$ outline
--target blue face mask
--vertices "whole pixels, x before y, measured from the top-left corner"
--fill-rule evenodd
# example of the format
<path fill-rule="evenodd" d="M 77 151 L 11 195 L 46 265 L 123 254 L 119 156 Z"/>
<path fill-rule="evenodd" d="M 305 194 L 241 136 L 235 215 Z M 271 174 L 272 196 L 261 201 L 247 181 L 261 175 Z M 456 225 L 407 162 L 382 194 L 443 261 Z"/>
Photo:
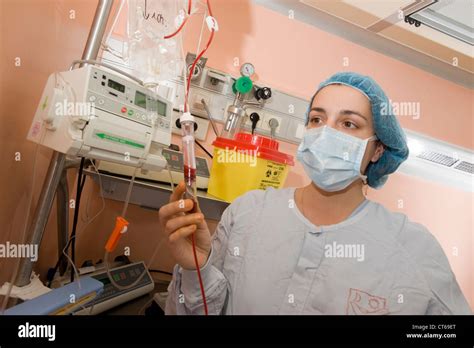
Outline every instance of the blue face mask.
<path fill-rule="evenodd" d="M 324 126 L 307 130 L 297 150 L 297 158 L 302 164 L 307 174 L 318 187 L 325 191 L 332 192 L 342 190 L 348 186 L 357 179 L 361 177 L 365 184 L 367 176 L 361 174 L 361 165 L 368 142 L 377 139 L 375 135 L 366 139 L 361 139 L 344 133 L 327 126 Z"/>

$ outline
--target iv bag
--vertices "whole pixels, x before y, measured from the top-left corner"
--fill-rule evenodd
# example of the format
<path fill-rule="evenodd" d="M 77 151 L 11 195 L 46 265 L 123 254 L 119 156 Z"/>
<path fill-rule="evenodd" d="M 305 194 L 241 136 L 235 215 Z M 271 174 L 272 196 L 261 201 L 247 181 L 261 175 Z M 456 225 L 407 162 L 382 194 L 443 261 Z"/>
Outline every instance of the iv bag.
<path fill-rule="evenodd" d="M 171 38 L 165 39 L 165 36 L 174 33 L 184 20 L 187 15 L 187 1 L 183 0 L 128 0 L 128 15 L 127 30 L 128 42 L 125 57 L 130 68 L 135 71 L 135 75 L 141 79 L 146 83 L 153 84 L 179 76 L 184 66 L 184 59 L 182 56 L 180 37 L 181 33 Z"/>

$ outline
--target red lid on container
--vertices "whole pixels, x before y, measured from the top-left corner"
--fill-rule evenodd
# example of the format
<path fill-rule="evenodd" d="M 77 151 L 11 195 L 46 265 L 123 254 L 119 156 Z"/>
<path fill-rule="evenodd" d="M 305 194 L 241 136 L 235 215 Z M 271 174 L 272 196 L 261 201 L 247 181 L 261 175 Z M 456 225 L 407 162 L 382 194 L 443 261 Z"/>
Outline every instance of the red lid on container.
<path fill-rule="evenodd" d="M 293 156 L 278 151 L 279 143 L 275 140 L 259 135 L 253 135 L 249 133 L 237 133 L 234 139 L 218 137 L 216 139 L 211 145 L 224 149 L 234 150 L 239 152 L 256 151 L 257 157 L 292 166 L 294 165 Z"/>

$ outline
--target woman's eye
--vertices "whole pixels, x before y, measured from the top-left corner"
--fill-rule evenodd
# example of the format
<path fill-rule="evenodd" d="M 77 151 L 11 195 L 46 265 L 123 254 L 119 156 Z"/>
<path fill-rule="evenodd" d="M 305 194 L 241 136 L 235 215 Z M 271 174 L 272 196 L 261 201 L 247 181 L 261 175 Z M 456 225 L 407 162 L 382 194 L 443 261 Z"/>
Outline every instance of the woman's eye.
<path fill-rule="evenodd" d="M 344 127 L 352 129 L 354 129 L 358 128 L 356 124 L 350 121 L 347 121 L 343 122 Z"/>
<path fill-rule="evenodd" d="M 310 122 L 315 124 L 319 124 L 321 120 L 321 118 L 316 116 L 315 116 L 311 118 Z"/>

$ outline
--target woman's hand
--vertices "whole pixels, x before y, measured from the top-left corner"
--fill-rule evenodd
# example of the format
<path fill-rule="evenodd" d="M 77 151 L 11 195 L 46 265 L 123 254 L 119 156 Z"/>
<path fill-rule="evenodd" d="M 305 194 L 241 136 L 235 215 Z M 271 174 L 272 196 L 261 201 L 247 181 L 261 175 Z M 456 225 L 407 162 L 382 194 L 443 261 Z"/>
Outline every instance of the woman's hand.
<path fill-rule="evenodd" d="M 184 214 L 194 209 L 194 202 L 190 199 L 180 199 L 185 190 L 184 181 L 181 181 L 170 197 L 170 202 L 159 209 L 159 217 L 161 228 L 165 235 L 169 249 L 176 262 L 184 269 L 192 270 L 196 269 L 192 245 L 191 235 L 194 233 L 195 245 L 198 262 L 200 269 L 206 262 L 211 250 L 211 236 L 207 224 L 201 211 L 196 206 L 196 212 L 188 214 Z"/>

